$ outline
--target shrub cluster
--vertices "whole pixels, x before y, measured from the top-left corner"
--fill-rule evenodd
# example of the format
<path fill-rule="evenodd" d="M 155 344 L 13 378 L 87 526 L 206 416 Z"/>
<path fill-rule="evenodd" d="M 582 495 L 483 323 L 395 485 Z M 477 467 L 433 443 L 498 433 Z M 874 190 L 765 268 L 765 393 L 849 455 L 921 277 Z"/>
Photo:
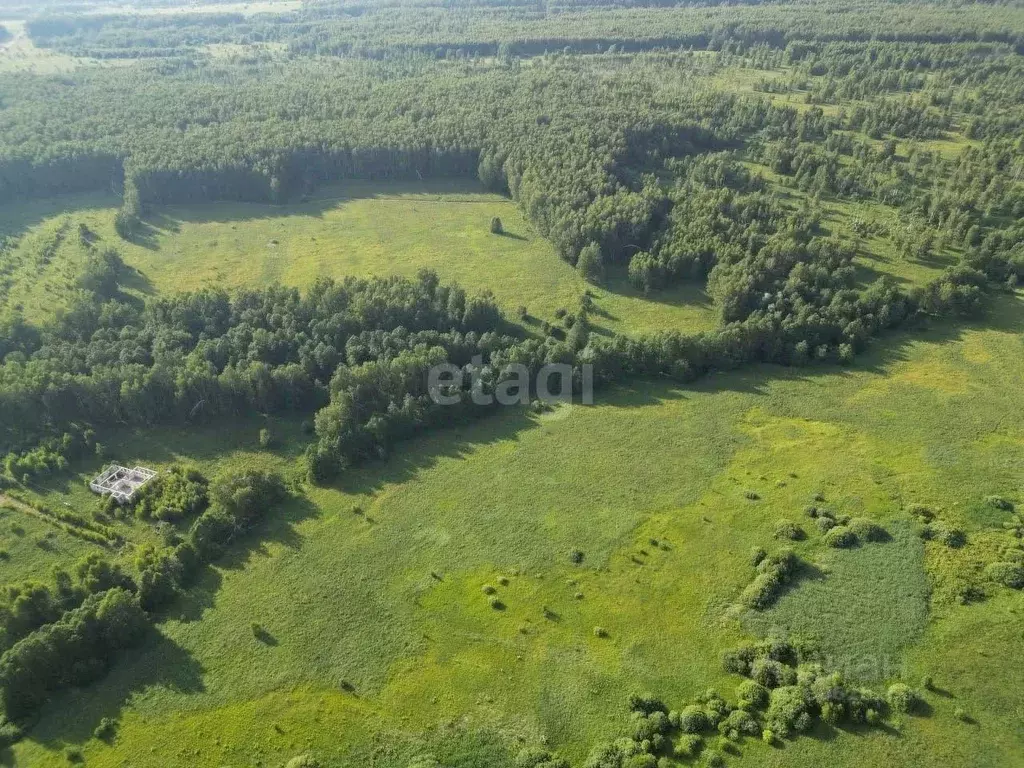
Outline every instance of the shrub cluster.
<path fill-rule="evenodd" d="M 889 704 L 893 711 L 904 713 L 912 713 L 920 710 L 923 701 L 919 693 L 906 684 L 901 683 L 897 683 L 890 686 L 887 692 L 887 699 Z"/>
<path fill-rule="evenodd" d="M 780 520 L 776 525 L 774 536 L 777 539 L 783 539 L 793 541 L 800 541 L 806 538 L 806 533 L 800 526 L 793 522 L 788 520 Z"/>
<path fill-rule="evenodd" d="M 731 650 L 724 655 L 725 671 L 749 677 L 736 687 L 737 704 L 731 704 L 711 689 L 678 710 L 671 710 L 659 699 L 649 694 L 630 696 L 630 735 L 594 748 L 583 768 L 632 768 L 670 765 L 669 759 L 688 760 L 700 756 L 705 764 L 716 764 L 723 751 L 735 751 L 734 743 L 746 738 L 759 738 L 769 743 L 809 730 L 818 719 L 831 724 L 845 723 L 878 725 L 887 705 L 885 699 L 872 692 L 848 686 L 840 674 L 828 672 L 819 665 L 806 661 L 812 654 L 811 649 L 787 641 L 771 639 Z M 717 745 L 708 744 L 709 735 L 718 733 Z"/>
<path fill-rule="evenodd" d="M 800 568 L 801 561 L 791 550 L 785 549 L 763 558 L 756 565 L 757 574 L 752 582 L 741 592 L 738 601 L 741 606 L 753 610 L 762 610 L 770 606 L 777 598 L 783 587 L 794 579 Z"/>
<path fill-rule="evenodd" d="M 773 739 L 784 738 L 809 729 L 817 717 L 831 724 L 843 722 L 870 724 L 877 722 L 884 710 L 885 702 L 873 692 L 848 687 L 840 674 L 828 672 L 818 664 L 807 661 L 810 652 L 786 641 L 771 640 L 752 645 L 745 645 L 726 653 L 722 660 L 726 671 L 749 677 L 737 689 L 738 707 L 752 714 L 761 713 L 762 731 L 770 731 Z M 749 728 L 753 733 L 753 724 L 748 723 Z"/>
<path fill-rule="evenodd" d="M 23 482 L 67 469 L 70 461 L 88 455 L 96 450 L 95 436 L 92 429 L 69 425 L 66 431 L 59 435 L 45 439 L 29 450 L 21 452 L 10 452 L 4 458 L 2 466 L 4 471 L 14 480 Z"/>
<path fill-rule="evenodd" d="M 835 548 L 848 548 L 856 546 L 859 542 L 857 534 L 847 526 L 840 525 L 836 525 L 825 532 L 823 539 L 828 546 Z"/>
<path fill-rule="evenodd" d="M 198 470 L 185 468 L 177 465 L 159 475 L 142 488 L 133 501 L 135 514 L 142 519 L 175 522 L 198 514 L 204 511 L 208 505 L 208 481 Z"/>
<path fill-rule="evenodd" d="M 1018 562 L 995 562 L 987 565 L 985 569 L 985 574 L 988 579 L 1007 587 L 1015 589 L 1024 589 L 1024 563 Z"/>
<path fill-rule="evenodd" d="M 71 573 L 61 569 L 54 570 L 55 585 L 51 586 L 40 582 L 30 581 L 0 587 L 0 652 L 5 651 L 40 627 L 56 621 L 67 611 L 80 606 L 87 597 L 116 587 L 131 591 L 135 588 L 130 578 L 122 572 L 121 568 L 98 553 L 91 553 L 76 563 Z"/>

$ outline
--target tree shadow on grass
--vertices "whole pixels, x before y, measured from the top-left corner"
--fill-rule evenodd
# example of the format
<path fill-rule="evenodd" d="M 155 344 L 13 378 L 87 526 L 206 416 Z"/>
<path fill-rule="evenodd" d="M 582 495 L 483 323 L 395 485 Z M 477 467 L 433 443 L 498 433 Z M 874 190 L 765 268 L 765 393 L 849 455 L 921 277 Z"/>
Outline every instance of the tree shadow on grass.
<path fill-rule="evenodd" d="M 322 217 L 325 212 L 347 202 L 358 200 L 386 198 L 407 195 L 422 195 L 437 196 L 437 202 L 445 202 L 445 196 L 453 196 L 457 203 L 459 195 L 479 195 L 488 193 L 474 176 L 416 179 L 363 180 L 351 179 L 321 184 L 313 194 L 278 204 L 267 201 L 197 200 L 193 202 L 173 203 L 152 207 L 145 219 L 152 227 L 173 231 L 183 223 L 222 223 L 241 222 L 255 219 L 282 218 L 293 216 Z M 428 198 L 421 202 L 434 202 Z"/>
<path fill-rule="evenodd" d="M 620 267 L 611 267 L 605 279 L 599 285 L 593 286 L 589 289 L 594 297 L 594 306 L 591 311 L 593 315 L 613 321 L 619 319 L 601 307 L 601 299 L 609 294 L 649 304 L 673 306 L 691 306 L 707 310 L 712 307 L 712 299 L 707 293 L 704 281 L 682 281 L 667 288 L 646 292 L 635 287 L 629 280 L 625 270 Z"/>
<path fill-rule="evenodd" d="M 137 269 L 128 266 L 118 278 L 119 287 L 127 289 L 146 296 L 150 296 L 155 294 L 155 290 L 149 278 L 143 273 Z"/>
<path fill-rule="evenodd" d="M 142 644 L 126 652 L 116 660 L 106 676 L 86 687 L 62 692 L 43 707 L 36 722 L 25 737 L 53 749 L 82 744 L 92 738 L 94 730 L 104 717 L 116 720 L 134 696 L 149 690 L 162 688 L 185 694 L 201 693 L 205 690 L 202 667 L 186 650 L 155 628 L 151 628 Z"/>
<path fill-rule="evenodd" d="M 174 619 L 186 623 L 200 621 L 207 610 L 213 607 L 223 581 L 222 570 L 236 571 L 242 569 L 254 558 L 260 556 L 269 557 L 271 553 L 268 544 L 273 543 L 292 549 L 299 549 L 302 544 L 302 537 L 295 528 L 296 524 L 319 514 L 317 509 L 306 497 L 294 496 L 281 505 L 270 511 L 267 517 L 251 529 L 239 536 L 215 562 L 203 566 L 186 591 L 168 608 L 164 611 L 161 618 Z"/>
<path fill-rule="evenodd" d="M 5 203 L 0 209 L 0 237 L 19 237 L 32 228 L 47 220 L 64 214 L 73 215 L 79 212 L 100 208 L 116 208 L 121 206 L 121 197 L 106 191 L 93 191 L 53 195 L 45 198 L 32 198 Z"/>
<path fill-rule="evenodd" d="M 515 438 L 516 433 L 537 423 L 538 416 L 522 407 L 496 408 L 482 414 L 481 418 L 453 420 L 444 428 L 399 444 L 388 459 L 367 463 L 342 473 L 332 485 L 345 493 L 371 495 L 386 485 L 405 482 L 447 458 L 462 458 L 483 446 Z"/>
<path fill-rule="evenodd" d="M 292 495 L 288 500 L 268 512 L 264 519 L 234 541 L 228 549 L 214 564 L 217 568 L 229 570 L 240 570 L 252 559 L 257 556 L 270 556 L 268 545 L 272 543 L 294 550 L 298 549 L 302 546 L 303 538 L 296 528 L 297 523 L 318 516 L 318 509 L 309 499 L 301 495 Z"/>

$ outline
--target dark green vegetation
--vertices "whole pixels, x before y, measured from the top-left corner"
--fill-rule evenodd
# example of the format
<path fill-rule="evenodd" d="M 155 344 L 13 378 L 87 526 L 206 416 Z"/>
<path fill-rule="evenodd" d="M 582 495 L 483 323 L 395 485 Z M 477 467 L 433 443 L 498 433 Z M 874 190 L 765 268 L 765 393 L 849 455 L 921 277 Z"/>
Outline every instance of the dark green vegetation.
<path fill-rule="evenodd" d="M 18 11 L 18 45 L 71 63 L 61 75 L 0 70 L 0 391 L 2 634 L 0 735 L 18 764 L 336 765 L 639 768 L 731 762 L 749 753 L 763 765 L 996 764 L 1020 762 L 1019 610 L 1022 569 L 1019 279 L 1024 271 L 1024 14 L 1018 6 L 872 3 L 839 9 L 819 2 L 698 8 L 502 2 L 462 8 L 407 1 L 374 8 L 331 3 L 190 12 Z M 598 406 L 550 408 L 524 390 L 522 409 L 479 405 L 474 395 L 489 395 L 550 363 L 593 366 Z M 152 464 L 162 472 L 128 508 L 90 498 L 82 482 L 110 459 Z M 349 189 L 375 200 L 378 228 L 341 225 L 332 195 Z M 476 374 L 446 391 L 456 403 L 441 407 L 428 390 L 428 370 L 447 363 Z M 375 253 L 325 265 L 318 237 Z M 707 324 L 656 308 L 699 299 Z M 431 248 L 471 240 L 472 267 Z M 529 300 L 509 285 L 530 269 Z M 417 245 L 391 254 L 383 235 Z"/>

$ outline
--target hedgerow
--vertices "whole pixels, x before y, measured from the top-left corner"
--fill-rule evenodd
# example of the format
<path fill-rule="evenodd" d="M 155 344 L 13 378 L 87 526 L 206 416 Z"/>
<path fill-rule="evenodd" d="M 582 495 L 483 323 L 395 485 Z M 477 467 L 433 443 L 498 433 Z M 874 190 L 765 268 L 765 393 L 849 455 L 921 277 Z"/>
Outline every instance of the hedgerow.
<path fill-rule="evenodd" d="M 756 565 L 757 573 L 754 579 L 741 593 L 738 599 L 739 605 L 752 610 L 762 610 L 770 606 L 777 598 L 784 586 L 791 582 L 796 575 L 801 565 L 799 558 L 790 550 L 785 549 L 764 558 Z"/>

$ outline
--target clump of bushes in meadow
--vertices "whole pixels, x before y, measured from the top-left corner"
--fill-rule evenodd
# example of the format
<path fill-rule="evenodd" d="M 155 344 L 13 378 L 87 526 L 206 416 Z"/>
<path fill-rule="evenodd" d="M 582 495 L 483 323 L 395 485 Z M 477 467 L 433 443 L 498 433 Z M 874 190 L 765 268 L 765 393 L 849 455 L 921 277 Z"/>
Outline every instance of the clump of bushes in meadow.
<path fill-rule="evenodd" d="M 882 542 L 888 540 L 889 535 L 885 528 L 869 519 L 861 517 L 857 517 L 850 520 L 848 524 L 849 529 L 857 536 L 860 541 L 869 542 Z"/>
<path fill-rule="evenodd" d="M 994 562 L 987 565 L 985 569 L 985 576 L 990 580 L 1013 589 L 1024 589 L 1024 563 L 1016 562 Z"/>
<path fill-rule="evenodd" d="M 817 722 L 879 725 L 889 702 L 873 692 L 848 685 L 841 674 L 830 672 L 809 660 L 814 656 L 812 648 L 784 640 L 771 639 L 735 648 L 724 655 L 723 661 L 726 671 L 748 677 L 736 688 L 736 703 L 729 702 L 714 690 L 708 690 L 677 710 L 669 710 L 663 701 L 649 694 L 629 697 L 629 735 L 593 749 L 583 768 L 639 768 L 671 765 L 670 757 L 682 761 L 699 757 L 707 766 L 720 759 L 725 751 L 736 753 L 736 744 L 746 738 L 757 738 L 770 743 L 808 731 Z M 896 685 L 893 709 L 906 703 Z M 713 733 L 719 734 L 711 743 L 707 738 Z M 910 704 L 910 710 L 916 710 L 918 705 Z"/>
<path fill-rule="evenodd" d="M 829 529 L 824 535 L 823 539 L 826 545 L 832 547 L 841 549 L 855 547 L 859 542 L 857 534 L 847 526 L 838 525 Z"/>
<path fill-rule="evenodd" d="M 95 436 L 93 430 L 72 425 L 69 430 L 60 435 L 45 439 L 30 450 L 18 453 L 14 452 L 8 453 L 3 460 L 3 470 L 13 479 L 19 481 L 31 480 L 66 470 L 71 461 L 95 453 L 96 449 Z"/>
<path fill-rule="evenodd" d="M 141 489 L 133 501 L 134 512 L 140 519 L 174 522 L 192 517 L 203 512 L 209 504 L 208 481 L 198 470 L 173 465 L 166 473 L 158 475 Z"/>
<path fill-rule="evenodd" d="M 967 545 L 967 535 L 962 529 L 950 526 L 941 521 L 932 519 L 933 521 L 925 524 L 921 530 L 921 537 L 927 541 L 933 540 L 953 549 L 958 549 Z"/>
<path fill-rule="evenodd" d="M 799 525 L 789 520 L 779 520 L 776 525 L 774 535 L 775 539 L 780 539 L 794 541 L 800 541 L 806 539 L 806 533 Z"/>
<path fill-rule="evenodd" d="M 919 693 L 904 683 L 895 683 L 889 687 L 887 694 L 887 698 L 889 705 L 894 711 L 902 713 L 912 713 L 920 711 L 923 701 Z"/>
<path fill-rule="evenodd" d="M 28 581 L 0 586 L 0 653 L 7 650 L 39 628 L 57 621 L 66 612 L 78 607 L 90 596 L 117 587 L 133 592 L 135 585 L 116 563 L 111 562 L 99 553 L 94 552 L 79 560 L 70 572 L 62 569 L 54 570 L 54 586 L 35 581 Z"/>
<path fill-rule="evenodd" d="M 753 581 L 744 588 L 739 597 L 739 604 L 747 609 L 756 610 L 763 610 L 775 602 L 784 586 L 792 581 L 800 570 L 801 560 L 789 549 L 784 549 L 760 559 L 756 564 L 757 574 Z"/>
<path fill-rule="evenodd" d="M 873 692 L 847 686 L 841 674 L 828 672 L 821 665 L 808 661 L 812 655 L 807 648 L 802 648 L 786 641 L 774 640 L 740 647 L 726 653 L 722 659 L 725 670 L 748 677 L 737 689 L 738 707 L 753 715 L 762 713 L 759 723 L 762 731 L 771 731 L 771 739 L 786 738 L 810 728 L 817 718 L 836 725 L 842 721 L 869 725 L 878 722 L 885 709 L 885 701 Z M 754 734 L 754 725 L 744 720 L 748 732 Z"/>

